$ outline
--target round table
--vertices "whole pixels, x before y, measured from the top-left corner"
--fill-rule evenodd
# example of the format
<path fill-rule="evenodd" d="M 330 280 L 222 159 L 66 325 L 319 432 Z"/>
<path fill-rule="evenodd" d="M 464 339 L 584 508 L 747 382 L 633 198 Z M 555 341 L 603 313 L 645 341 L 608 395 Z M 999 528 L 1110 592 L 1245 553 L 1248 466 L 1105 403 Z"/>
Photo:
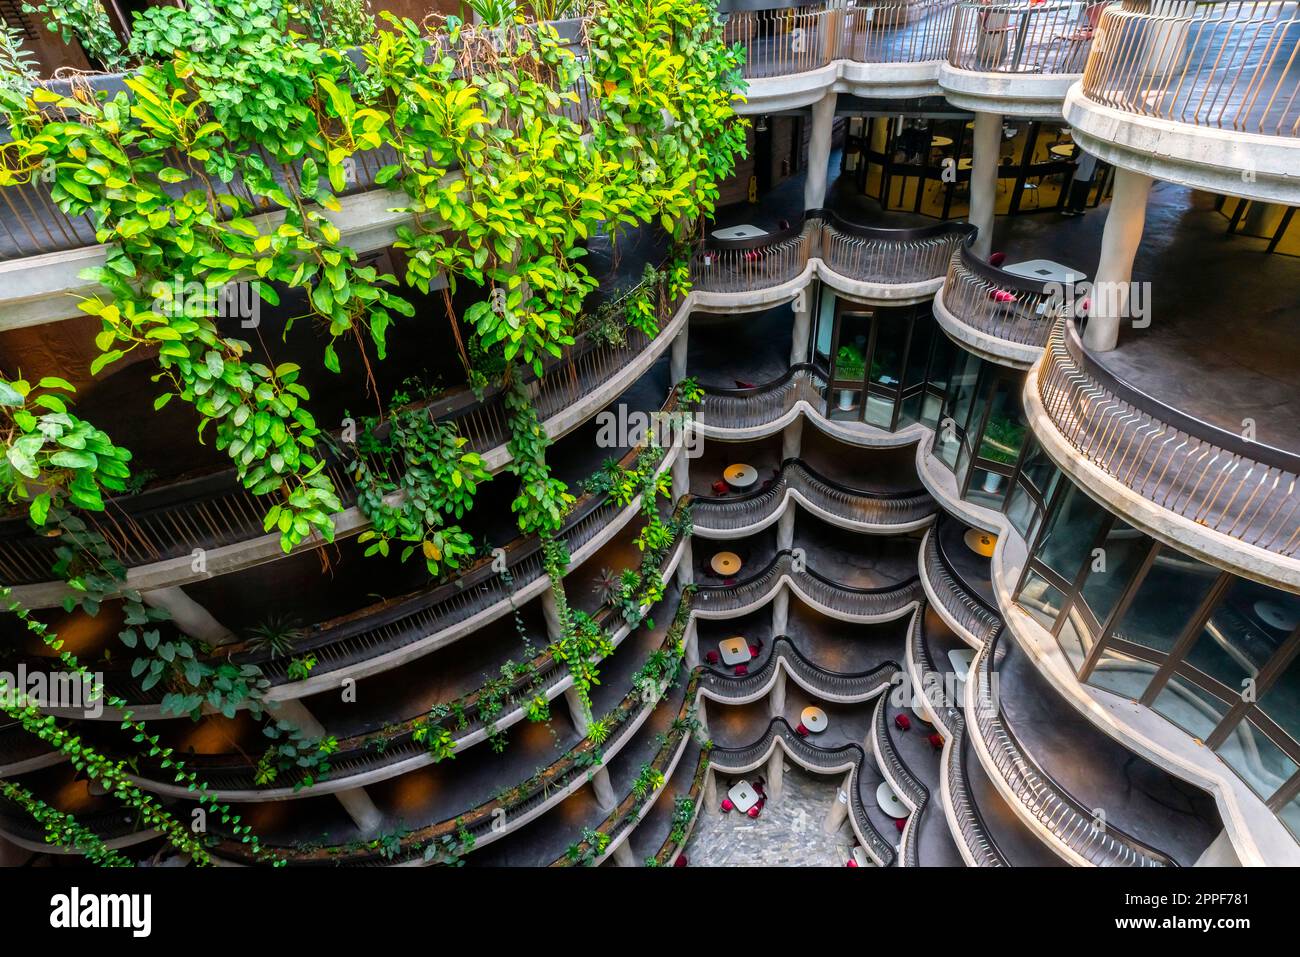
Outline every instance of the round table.
<path fill-rule="evenodd" d="M 900 819 L 908 817 L 910 812 L 887 781 L 882 781 L 877 788 L 876 795 L 877 802 L 881 810 L 890 817 Z"/>
<path fill-rule="evenodd" d="M 820 733 L 828 728 L 828 717 L 822 709 L 814 706 L 810 706 L 803 709 L 800 718 L 801 722 L 807 730 L 813 733 Z"/>
<path fill-rule="evenodd" d="M 963 157 L 958 160 L 957 166 L 959 170 L 971 170 L 973 160 L 969 157 Z"/>
<path fill-rule="evenodd" d="M 1282 603 L 1266 599 L 1255 602 L 1254 607 L 1255 613 L 1264 623 L 1273 628 L 1281 631 L 1290 632 L 1300 623 L 1293 609 Z"/>
<path fill-rule="evenodd" d="M 727 551 L 715 553 L 710 562 L 710 566 L 715 573 L 725 576 L 733 575 L 741 569 L 742 565 L 740 557 L 733 552 Z"/>
<path fill-rule="evenodd" d="M 1064 143 L 1051 146 L 1049 152 L 1051 155 L 1066 159 L 1071 159 L 1074 155 L 1076 147 L 1072 144 Z"/>
<path fill-rule="evenodd" d="M 966 545 L 972 552 L 983 557 L 991 557 L 994 553 L 998 537 L 991 533 L 977 529 L 970 529 L 962 536 Z"/>
<path fill-rule="evenodd" d="M 745 489 L 753 486 L 758 481 L 758 472 L 754 467 L 743 463 L 736 463 L 726 467 L 723 472 L 723 478 L 728 485 L 736 489 Z"/>
<path fill-rule="evenodd" d="M 949 137 L 940 135 L 931 137 L 931 148 L 940 148 L 950 146 L 953 144 L 953 140 Z"/>

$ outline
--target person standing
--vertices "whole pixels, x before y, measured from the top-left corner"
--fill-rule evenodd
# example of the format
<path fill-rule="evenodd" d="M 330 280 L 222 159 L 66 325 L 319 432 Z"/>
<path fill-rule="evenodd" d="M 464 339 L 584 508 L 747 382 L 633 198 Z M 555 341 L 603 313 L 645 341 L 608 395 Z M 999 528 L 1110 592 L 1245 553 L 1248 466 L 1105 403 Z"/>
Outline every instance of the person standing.
<path fill-rule="evenodd" d="M 1063 216 L 1072 217 L 1085 212 L 1087 200 L 1096 174 L 1097 160 L 1093 155 L 1080 150 L 1080 158 L 1077 163 L 1075 173 L 1066 203 L 1061 212 Z"/>

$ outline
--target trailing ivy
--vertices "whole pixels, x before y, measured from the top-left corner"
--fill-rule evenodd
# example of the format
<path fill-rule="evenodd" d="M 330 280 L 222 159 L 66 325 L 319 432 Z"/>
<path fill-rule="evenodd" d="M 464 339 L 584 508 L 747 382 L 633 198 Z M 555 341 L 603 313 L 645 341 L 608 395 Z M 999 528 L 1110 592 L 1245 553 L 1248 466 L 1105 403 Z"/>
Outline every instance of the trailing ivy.
<path fill-rule="evenodd" d="M 109 71 L 124 70 L 130 65 L 130 58 L 118 37 L 100 0 L 38 0 L 34 3 L 23 2 L 23 13 L 39 13 L 49 30 L 58 34 L 64 43 L 78 42 L 88 57 Z"/>
<path fill-rule="evenodd" d="M 74 816 L 50 806 L 26 789 L 12 782 L 0 780 L 0 794 L 23 809 L 43 828 L 47 844 L 79 850 L 92 863 L 106 867 L 133 867 L 133 862 L 116 851 L 107 847 L 95 833 L 79 823 Z"/>

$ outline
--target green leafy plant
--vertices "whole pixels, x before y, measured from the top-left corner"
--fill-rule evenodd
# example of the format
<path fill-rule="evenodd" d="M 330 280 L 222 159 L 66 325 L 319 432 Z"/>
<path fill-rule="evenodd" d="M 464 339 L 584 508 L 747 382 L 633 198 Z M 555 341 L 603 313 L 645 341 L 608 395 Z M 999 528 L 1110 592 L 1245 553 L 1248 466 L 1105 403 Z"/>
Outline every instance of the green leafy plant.
<path fill-rule="evenodd" d="M 86 55 L 110 72 L 126 69 L 131 61 L 115 32 L 100 0 L 40 0 L 34 3 L 23 2 L 23 12 L 40 14 L 50 31 L 58 34 L 64 43 L 79 42 Z"/>

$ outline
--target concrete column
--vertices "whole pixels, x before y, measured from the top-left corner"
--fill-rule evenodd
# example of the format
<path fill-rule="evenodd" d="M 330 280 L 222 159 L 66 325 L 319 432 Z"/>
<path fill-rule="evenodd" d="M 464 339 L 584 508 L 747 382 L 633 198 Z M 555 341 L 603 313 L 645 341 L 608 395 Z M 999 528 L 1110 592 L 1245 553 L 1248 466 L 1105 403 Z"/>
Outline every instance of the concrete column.
<path fill-rule="evenodd" d="M 673 340 L 671 348 L 670 367 L 670 377 L 674 384 L 686 377 L 687 369 L 689 319 L 682 327 Z"/>
<path fill-rule="evenodd" d="M 570 714 L 571 719 L 577 732 L 585 738 L 590 728 L 590 716 L 577 691 L 574 687 L 570 686 L 562 693 Z"/>
<path fill-rule="evenodd" d="M 706 772 L 703 790 L 703 799 L 705 804 L 705 808 L 715 813 L 720 813 L 720 804 L 717 793 L 716 775 L 713 769 L 709 768 Z"/>
<path fill-rule="evenodd" d="M 708 738 L 709 733 L 706 709 L 706 699 L 700 696 L 696 703 L 696 719 L 699 726 L 699 733 Z"/>
<path fill-rule="evenodd" d="M 692 539 L 686 538 L 682 546 L 682 552 L 676 570 L 675 578 L 680 587 L 684 587 L 694 582 L 693 557 Z"/>
<path fill-rule="evenodd" d="M 796 515 L 798 507 L 791 501 L 779 517 L 777 525 L 777 549 L 781 550 L 793 548 Z"/>
<path fill-rule="evenodd" d="M 686 447 L 681 447 L 678 451 L 671 467 L 671 491 L 672 499 L 675 503 L 684 495 L 688 494 L 690 490 L 690 476 L 689 459 Z"/>
<path fill-rule="evenodd" d="M 803 425 L 803 416 L 797 416 L 782 430 L 782 460 L 799 457 L 801 453 L 801 444 Z"/>
<path fill-rule="evenodd" d="M 773 688 L 769 694 L 769 716 L 774 717 L 780 716 L 784 713 L 786 705 L 787 675 L 784 667 L 777 667 L 776 676 Z"/>
<path fill-rule="evenodd" d="M 558 602 L 550 585 L 542 591 L 542 604 L 548 639 L 553 642 L 560 640 L 565 636 Z"/>
<path fill-rule="evenodd" d="M 335 792 L 334 795 L 363 834 L 368 835 L 378 832 L 384 817 L 364 788 L 358 787 Z M 299 699 L 279 701 L 273 713 L 276 718 L 282 719 L 294 725 L 308 738 L 323 737 L 327 731 Z"/>
<path fill-rule="evenodd" d="M 593 794 L 601 811 L 608 813 L 613 810 L 619 802 L 615 794 L 607 769 L 603 766 L 596 769 L 590 779 L 593 790 Z"/>
<path fill-rule="evenodd" d="M 795 302 L 790 362 L 792 366 L 808 361 L 808 345 L 810 333 L 811 313 L 809 289 L 805 288 L 799 295 Z"/>
<path fill-rule="evenodd" d="M 640 867 L 640 863 L 634 855 L 629 840 L 625 840 L 616 847 L 612 854 L 612 858 L 616 865 L 623 867 Z"/>
<path fill-rule="evenodd" d="M 231 631 L 223 625 L 205 608 L 193 599 L 179 586 L 141 591 L 141 597 L 146 604 L 167 611 L 180 629 L 193 638 L 215 645 L 231 643 L 236 639 Z"/>
<path fill-rule="evenodd" d="M 805 184 L 805 211 L 820 208 L 824 205 L 827 184 L 833 122 L 835 114 L 837 95 L 834 91 L 828 91 L 822 99 L 812 105 L 812 122 L 808 154 L 808 166 Z"/>
<path fill-rule="evenodd" d="M 770 756 L 767 763 L 765 788 L 770 802 L 779 799 L 783 788 L 784 751 L 778 746 Z"/>
<path fill-rule="evenodd" d="M 1153 180 L 1146 175 L 1116 166 L 1113 193 L 1103 232 L 1100 259 L 1093 287 L 1089 317 L 1083 341 L 1090 350 L 1101 352 L 1112 350 L 1117 342 L 1120 321 L 1128 315 L 1133 262 L 1144 228 L 1147 201 Z"/>
<path fill-rule="evenodd" d="M 848 772 L 842 782 L 837 792 L 836 799 L 829 811 L 824 823 L 824 834 L 835 834 L 848 816 L 849 789 L 852 780 L 851 776 L 852 772 Z"/>
<path fill-rule="evenodd" d="M 702 660 L 700 655 L 697 622 L 692 616 L 688 620 L 683 636 L 685 648 L 685 662 L 688 669 L 692 670 L 700 666 Z"/>
<path fill-rule="evenodd" d="M 969 210 L 969 221 L 979 229 L 972 249 L 980 259 L 987 259 L 991 251 L 997 188 L 997 171 L 999 162 L 1002 125 L 1002 114 L 979 112 L 975 116 Z"/>
<path fill-rule="evenodd" d="M 774 595 L 772 605 L 772 633 L 773 637 L 786 633 L 788 625 L 789 590 L 783 583 Z"/>

